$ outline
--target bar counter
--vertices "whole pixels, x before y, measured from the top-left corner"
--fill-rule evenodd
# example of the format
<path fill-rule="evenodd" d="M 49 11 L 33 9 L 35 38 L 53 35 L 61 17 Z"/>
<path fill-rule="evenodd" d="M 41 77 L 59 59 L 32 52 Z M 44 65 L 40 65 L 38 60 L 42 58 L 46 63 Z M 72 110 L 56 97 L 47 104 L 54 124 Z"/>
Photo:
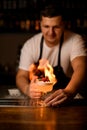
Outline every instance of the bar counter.
<path fill-rule="evenodd" d="M 39 130 L 87 130 L 87 100 L 83 99 L 75 99 L 71 102 L 63 106 L 51 107 L 47 107 L 43 104 L 42 100 L 34 99 L 30 99 L 27 97 L 19 93 L 19 91 L 14 89 L 14 85 L 13 88 L 11 87 L 10 86 L 8 90 L 7 87 L 4 87 L 2 86 L 3 89 L 1 90 L 0 95 L 0 130 Z M 9 93 L 9 90 L 16 92 L 11 95 L 11 93 Z"/>
<path fill-rule="evenodd" d="M 22 99 L 0 99 L 0 130 L 35 130 L 55 130 L 83 130 L 87 129 L 87 103 L 86 101 L 82 99 L 83 100 L 74 100 L 72 103 L 65 106 L 57 107 L 47 107 L 36 105 L 35 101 L 31 101 L 29 98 L 28 100 Z"/>

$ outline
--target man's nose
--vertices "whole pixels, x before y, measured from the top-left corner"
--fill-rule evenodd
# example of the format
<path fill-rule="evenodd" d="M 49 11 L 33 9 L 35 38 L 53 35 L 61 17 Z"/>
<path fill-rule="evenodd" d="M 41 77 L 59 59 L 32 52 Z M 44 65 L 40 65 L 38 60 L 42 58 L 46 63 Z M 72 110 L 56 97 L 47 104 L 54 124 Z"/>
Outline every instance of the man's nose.
<path fill-rule="evenodd" d="M 55 28 L 51 27 L 49 29 L 49 34 L 53 34 L 54 33 L 54 29 Z"/>

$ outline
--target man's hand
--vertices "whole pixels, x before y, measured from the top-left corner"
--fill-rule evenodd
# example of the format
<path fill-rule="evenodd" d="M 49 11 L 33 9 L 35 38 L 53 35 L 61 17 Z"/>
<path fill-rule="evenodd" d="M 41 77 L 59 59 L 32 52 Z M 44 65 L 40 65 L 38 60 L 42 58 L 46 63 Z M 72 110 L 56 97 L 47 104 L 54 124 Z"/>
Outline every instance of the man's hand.
<path fill-rule="evenodd" d="M 46 104 L 46 106 L 57 106 L 62 104 L 65 103 L 70 100 L 72 96 L 69 95 L 71 94 L 66 93 L 64 89 L 60 89 L 58 90 L 57 90 L 48 96 L 44 101 Z"/>
<path fill-rule="evenodd" d="M 36 82 L 37 76 L 33 76 L 33 78 L 30 83 L 29 86 L 28 94 L 30 98 L 40 98 L 42 94 L 42 92 L 38 90 Z"/>

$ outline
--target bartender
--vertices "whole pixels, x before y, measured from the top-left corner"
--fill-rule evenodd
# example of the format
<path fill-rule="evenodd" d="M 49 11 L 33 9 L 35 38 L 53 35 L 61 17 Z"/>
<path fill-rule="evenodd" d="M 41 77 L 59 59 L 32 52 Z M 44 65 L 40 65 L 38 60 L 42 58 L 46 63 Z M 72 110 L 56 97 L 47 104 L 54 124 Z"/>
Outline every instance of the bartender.
<path fill-rule="evenodd" d="M 21 52 L 18 70 L 16 77 L 16 83 L 18 87 L 23 93 L 31 98 L 40 98 L 42 94 L 42 92 L 38 91 L 36 82 L 35 82 L 38 77 L 33 75 L 32 79 L 28 79 L 30 78 L 30 73 L 29 68 L 32 64 L 34 65 L 39 62 L 40 59 L 44 59 L 48 60 L 50 64 L 54 69 L 55 74 L 57 79 L 58 79 L 58 83 L 55 84 L 53 88 L 54 89 L 53 93 L 48 96 L 44 101 L 45 102 L 47 106 L 56 106 L 60 104 L 62 104 L 73 99 L 76 95 L 83 87 L 86 79 L 87 65 L 87 51 L 85 47 L 85 42 L 82 37 L 81 35 L 75 33 L 70 31 L 65 28 L 64 10 L 60 7 L 58 3 L 51 3 L 51 2 L 47 4 L 42 8 L 40 16 L 40 20 L 41 32 L 35 35 L 31 38 L 26 41 L 23 46 L 21 50 Z M 32 70 L 33 72 L 36 70 Z"/>

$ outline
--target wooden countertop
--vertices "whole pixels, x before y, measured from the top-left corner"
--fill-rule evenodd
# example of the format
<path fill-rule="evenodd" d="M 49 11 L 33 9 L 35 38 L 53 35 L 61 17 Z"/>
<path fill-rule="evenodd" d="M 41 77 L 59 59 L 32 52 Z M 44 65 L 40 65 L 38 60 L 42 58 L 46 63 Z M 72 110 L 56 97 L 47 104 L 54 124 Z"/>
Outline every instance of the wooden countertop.
<path fill-rule="evenodd" d="M 12 104 L 5 106 L 7 105 L 0 105 L 0 130 L 35 130 L 35 129 L 38 130 L 83 130 L 87 129 L 87 102 L 83 100 L 75 100 L 75 101 L 71 103 L 73 104 L 69 104 L 65 106 L 57 107 L 44 107 L 36 106 L 35 108 L 34 103 L 32 107 L 32 105 L 22 105 L 24 104 L 16 105 L 17 104 L 11 105 Z M 15 101 L 14 99 L 13 102 L 17 103 L 18 102 L 23 103 L 22 100 L 16 99 Z M 0 102 L 3 102 L 3 100 L 0 100 Z M 12 102 L 12 101 L 11 99 L 10 102 Z M 7 100 L 8 103 L 9 100 Z"/>

